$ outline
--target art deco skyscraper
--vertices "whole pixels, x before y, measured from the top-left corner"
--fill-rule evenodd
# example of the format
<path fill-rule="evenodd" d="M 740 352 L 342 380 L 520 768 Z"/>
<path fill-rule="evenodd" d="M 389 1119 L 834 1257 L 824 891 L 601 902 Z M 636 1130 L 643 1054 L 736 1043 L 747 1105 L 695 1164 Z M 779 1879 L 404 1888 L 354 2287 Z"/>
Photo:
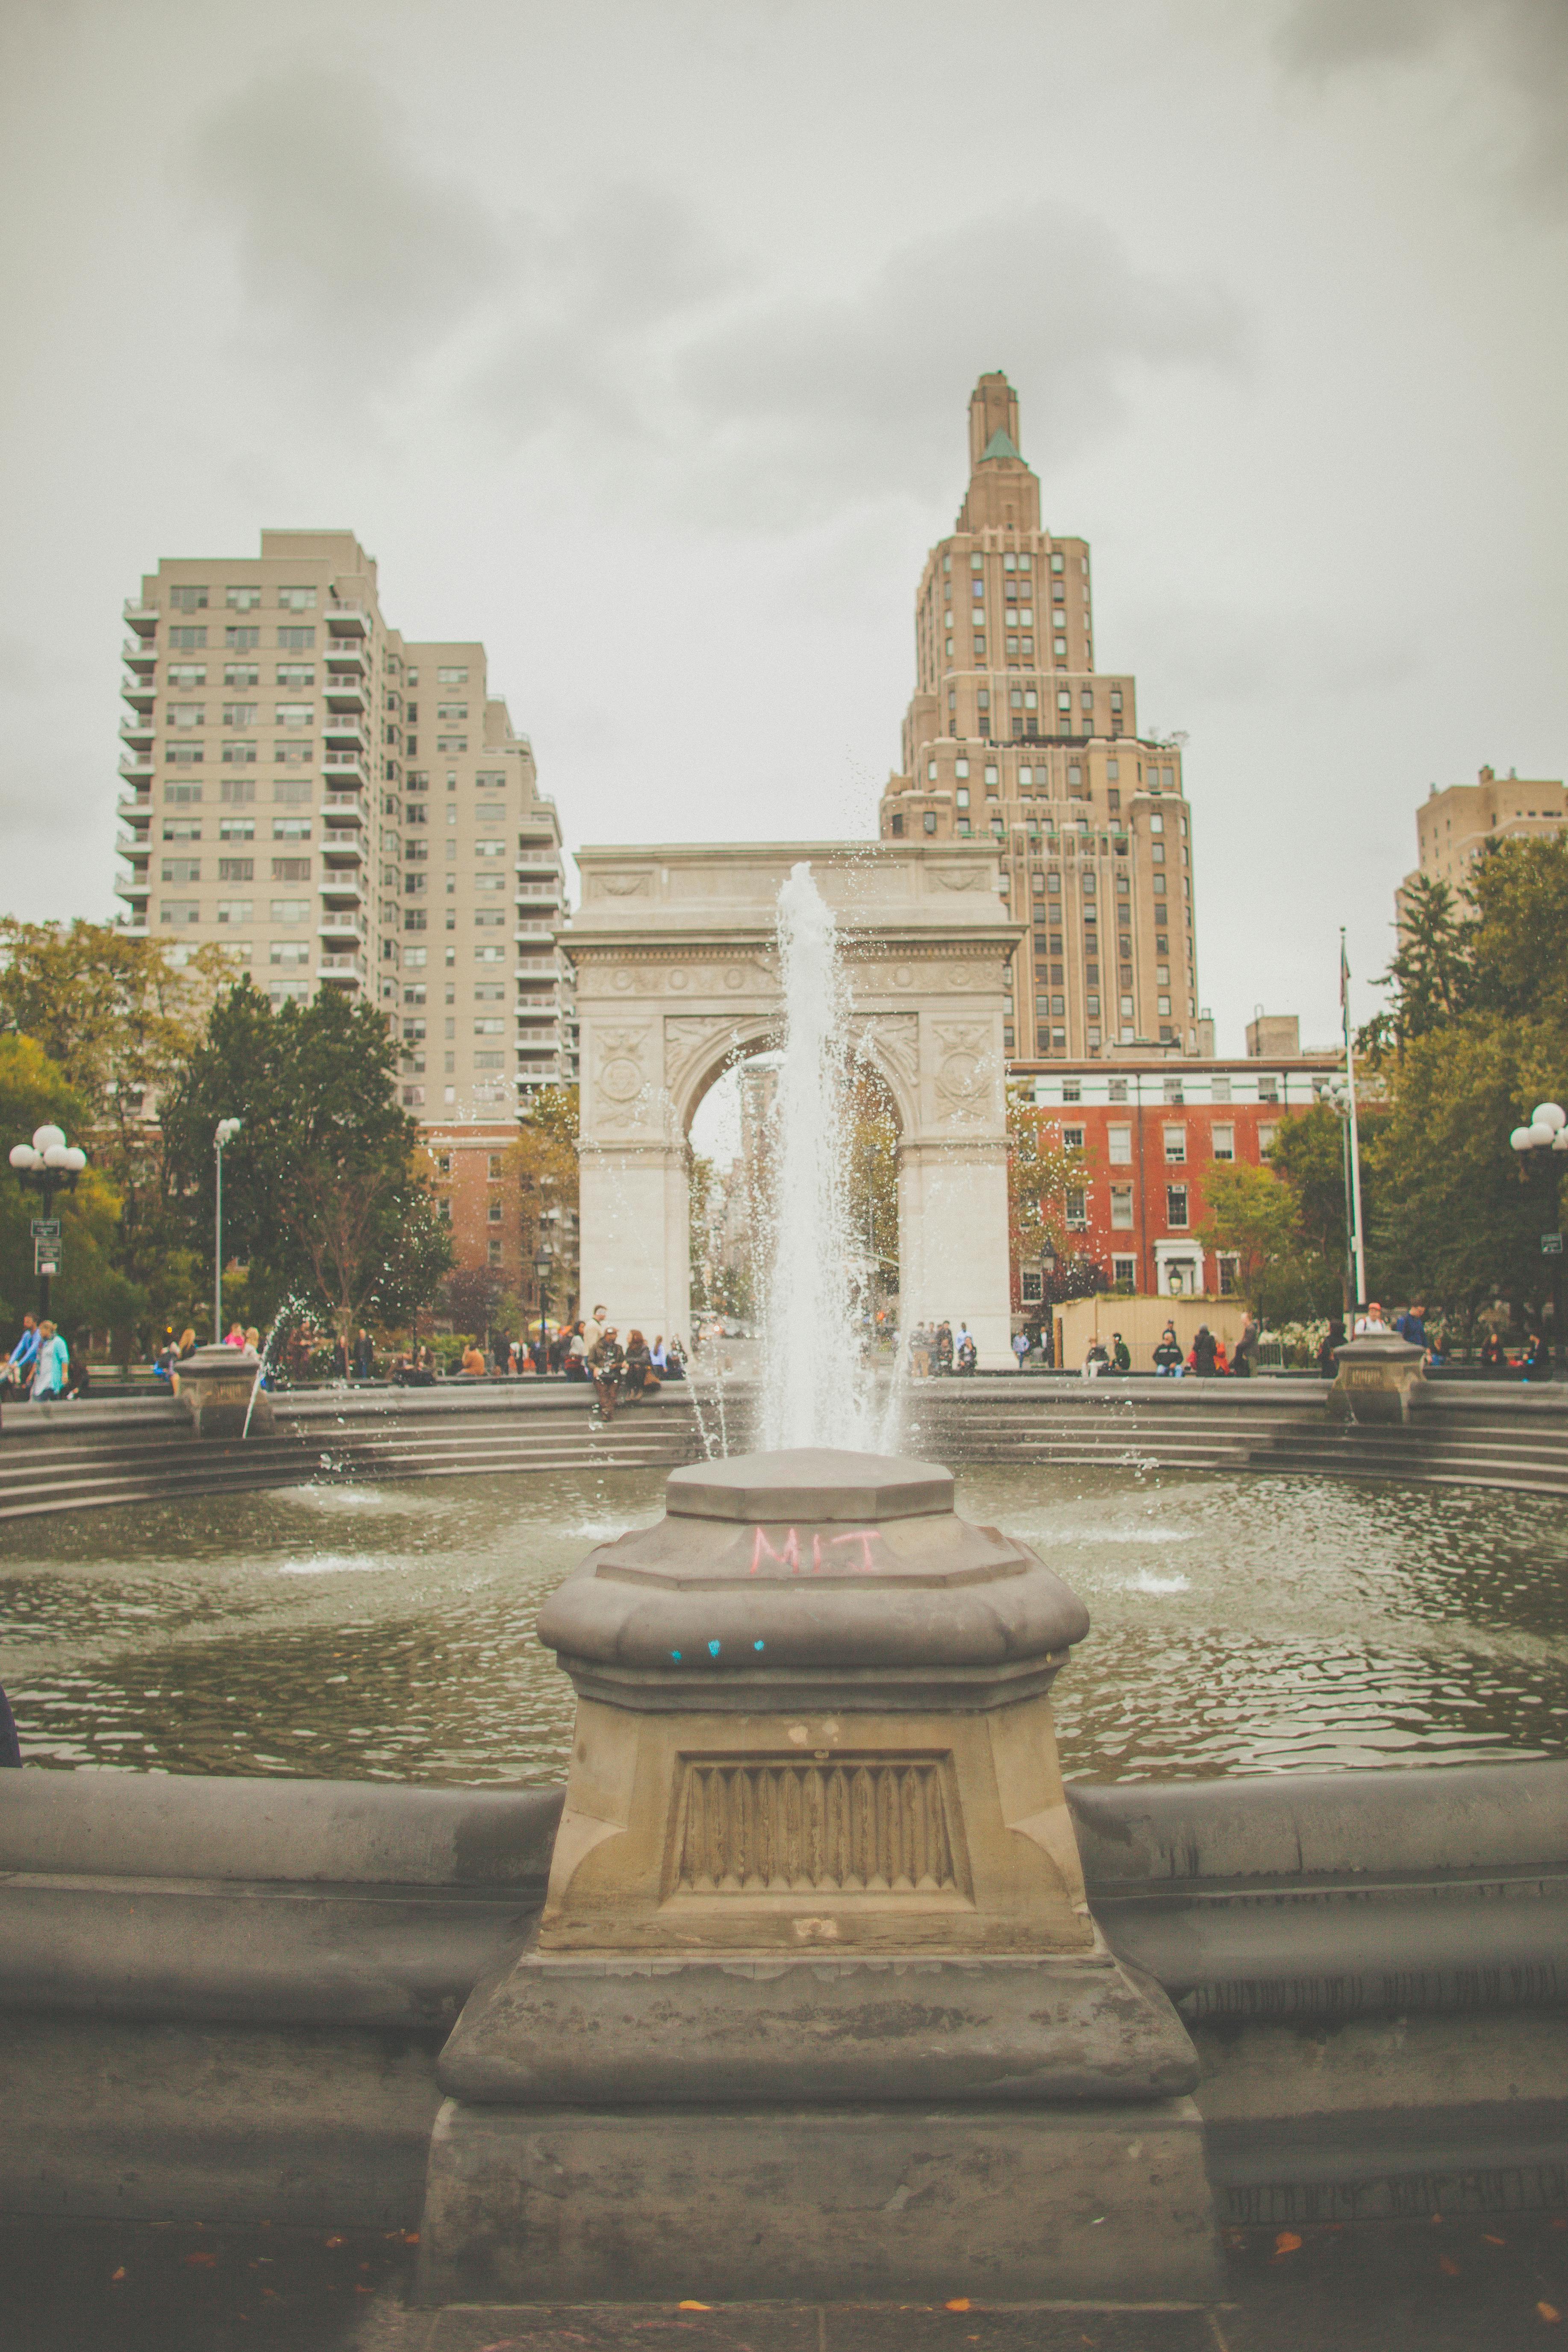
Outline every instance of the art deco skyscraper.
<path fill-rule="evenodd" d="M 1132 677 L 1096 670 L 1089 543 L 1041 527 L 1039 482 L 1020 454 L 1017 396 L 1001 373 L 983 375 L 969 404 L 970 484 L 953 531 L 928 555 L 916 602 L 916 686 L 903 726 L 902 771 L 889 779 L 880 807 L 883 838 L 993 839 L 1003 852 L 1010 905 L 1030 932 L 1016 961 L 1007 1051 L 1015 1061 L 1200 1050 L 1191 832 L 1179 741 L 1140 736 Z"/>

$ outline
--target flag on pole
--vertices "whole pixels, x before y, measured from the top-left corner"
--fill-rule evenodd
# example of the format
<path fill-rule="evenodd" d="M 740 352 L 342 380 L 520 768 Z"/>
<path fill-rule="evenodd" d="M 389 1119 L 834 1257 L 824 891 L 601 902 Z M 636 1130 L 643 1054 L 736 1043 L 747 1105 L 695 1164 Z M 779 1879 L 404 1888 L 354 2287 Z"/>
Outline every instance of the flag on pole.
<path fill-rule="evenodd" d="M 1341 971 L 1340 971 L 1342 1008 L 1348 1010 L 1348 983 L 1351 977 L 1345 941 L 1345 931 L 1342 929 Z"/>

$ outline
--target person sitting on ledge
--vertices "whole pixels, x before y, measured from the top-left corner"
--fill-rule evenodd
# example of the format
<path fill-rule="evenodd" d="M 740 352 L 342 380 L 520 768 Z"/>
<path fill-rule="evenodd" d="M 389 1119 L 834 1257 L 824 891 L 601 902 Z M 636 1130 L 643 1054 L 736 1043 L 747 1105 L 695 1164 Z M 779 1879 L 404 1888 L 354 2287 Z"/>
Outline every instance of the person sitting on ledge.
<path fill-rule="evenodd" d="M 1112 1333 L 1111 1360 L 1112 1368 L 1116 1373 L 1124 1375 L 1131 1373 L 1131 1360 L 1130 1350 L 1121 1334 L 1118 1331 Z"/>
<path fill-rule="evenodd" d="M 1483 1344 L 1479 1360 L 1484 1372 L 1492 1377 L 1510 1369 L 1504 1343 L 1495 1328 L 1489 1331 Z"/>
<path fill-rule="evenodd" d="M 1215 1377 L 1216 1370 L 1217 1341 L 1205 1324 L 1199 1328 L 1187 1360 L 1188 1369 L 1200 1378 Z"/>
<path fill-rule="evenodd" d="M 1528 1345 L 1521 1367 L 1521 1378 L 1526 1381 L 1551 1381 L 1552 1375 L 1551 1355 L 1542 1332 L 1534 1331 L 1530 1334 Z"/>
<path fill-rule="evenodd" d="M 605 1421 L 613 1420 L 624 1353 L 614 1326 L 605 1326 L 600 1331 L 586 1357 L 586 1364 L 594 1381 L 598 1412 Z"/>
<path fill-rule="evenodd" d="M 644 1394 L 658 1392 L 661 1383 L 652 1363 L 651 1355 L 641 1329 L 633 1328 L 628 1335 L 622 1376 L 623 1391 L 628 1402 Z"/>
<path fill-rule="evenodd" d="M 470 1337 L 464 1349 L 461 1359 L 461 1370 L 465 1374 L 481 1378 L 485 1375 L 487 1368 L 486 1359 L 476 1339 Z"/>
<path fill-rule="evenodd" d="M 1086 1354 L 1082 1367 L 1082 1377 L 1087 1380 L 1099 1377 L 1110 1369 L 1110 1359 L 1105 1347 L 1097 1335 L 1091 1340 Z"/>
<path fill-rule="evenodd" d="M 1160 1341 L 1152 1354 L 1157 1376 L 1182 1378 L 1184 1370 L 1183 1352 L 1175 1333 L 1173 1324 L 1168 1320 Z"/>

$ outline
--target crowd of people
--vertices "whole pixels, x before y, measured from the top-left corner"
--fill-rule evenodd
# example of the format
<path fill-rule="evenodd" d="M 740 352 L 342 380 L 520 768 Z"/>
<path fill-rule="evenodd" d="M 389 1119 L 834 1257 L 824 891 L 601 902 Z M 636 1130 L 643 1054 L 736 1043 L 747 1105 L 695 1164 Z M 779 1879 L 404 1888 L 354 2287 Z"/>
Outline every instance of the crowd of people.
<path fill-rule="evenodd" d="M 16 1401 L 26 1397 L 34 1402 L 62 1401 L 89 1393 L 89 1379 L 85 1351 L 79 1351 L 74 1358 L 62 1333 L 53 1321 L 25 1314 L 21 1334 L 8 1355 L 0 1363 L 0 1398 Z"/>
<path fill-rule="evenodd" d="M 1228 1353 L 1223 1337 L 1200 1324 L 1189 1349 L 1184 1349 L 1172 1321 L 1167 1321 L 1151 1357 L 1155 1377 L 1176 1378 L 1251 1377 L 1260 1330 L 1249 1313 L 1240 1337 Z M 1134 1368 L 1130 1347 L 1120 1331 L 1112 1331 L 1109 1346 L 1096 1334 L 1089 1345 L 1081 1370 L 1083 1378 L 1131 1374 Z"/>
<path fill-rule="evenodd" d="M 977 1346 L 962 1316 L 956 1334 L 945 1318 L 933 1325 L 922 1321 L 912 1326 L 907 1339 L 908 1366 L 911 1379 L 921 1380 L 936 1376 L 973 1375 L 978 1362 Z"/>

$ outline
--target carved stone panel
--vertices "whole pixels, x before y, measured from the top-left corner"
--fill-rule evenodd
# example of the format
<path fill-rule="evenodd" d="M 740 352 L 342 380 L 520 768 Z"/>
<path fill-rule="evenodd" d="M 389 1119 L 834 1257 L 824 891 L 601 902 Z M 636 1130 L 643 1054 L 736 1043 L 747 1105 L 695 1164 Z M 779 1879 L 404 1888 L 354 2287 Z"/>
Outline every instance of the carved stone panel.
<path fill-rule="evenodd" d="M 990 1107 L 994 1075 L 993 1040 L 988 1023 L 935 1023 L 932 1028 L 935 1064 L 933 1080 L 939 1105 L 947 1117 L 977 1117 Z"/>
<path fill-rule="evenodd" d="M 595 1066 L 595 1107 L 596 1124 L 602 1130 L 624 1129 L 639 1122 L 651 1076 L 645 1065 L 651 1027 L 647 1023 L 636 1025 L 612 1026 L 597 1031 L 594 1037 Z"/>
<path fill-rule="evenodd" d="M 970 1895 L 962 1842 L 956 1832 L 951 1758 L 932 1755 L 899 1757 L 840 1752 L 819 1762 L 791 1757 L 686 1758 L 677 1781 L 670 1895 L 697 1895 L 809 1893 L 824 1895 Z"/>

